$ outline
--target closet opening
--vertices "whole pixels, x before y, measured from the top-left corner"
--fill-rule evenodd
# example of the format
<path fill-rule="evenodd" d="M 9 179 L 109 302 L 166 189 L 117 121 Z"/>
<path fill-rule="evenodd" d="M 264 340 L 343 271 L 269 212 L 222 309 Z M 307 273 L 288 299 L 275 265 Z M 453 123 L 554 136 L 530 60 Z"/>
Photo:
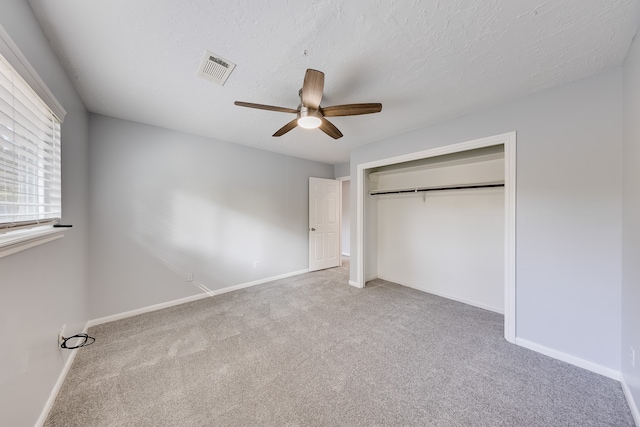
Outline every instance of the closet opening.
<path fill-rule="evenodd" d="M 364 287 L 367 281 L 378 278 L 382 279 L 504 314 L 506 340 L 515 342 L 516 330 L 515 275 L 515 132 L 504 134 L 357 165 L 356 186 L 357 195 L 355 264 L 356 280 L 353 285 Z"/>

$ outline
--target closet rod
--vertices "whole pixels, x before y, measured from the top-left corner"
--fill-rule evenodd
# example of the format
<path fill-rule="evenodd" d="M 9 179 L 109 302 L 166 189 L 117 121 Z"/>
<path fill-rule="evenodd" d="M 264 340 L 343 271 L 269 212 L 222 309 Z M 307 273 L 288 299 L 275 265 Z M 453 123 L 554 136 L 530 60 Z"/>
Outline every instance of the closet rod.
<path fill-rule="evenodd" d="M 468 189 L 487 188 L 504 187 L 505 183 L 486 183 L 482 184 L 465 184 L 452 186 L 430 187 L 424 187 L 412 189 L 390 190 L 381 190 L 379 191 L 375 190 L 369 192 L 371 196 L 379 195 L 394 194 L 413 193 L 435 191 L 444 191 L 453 190 Z"/>

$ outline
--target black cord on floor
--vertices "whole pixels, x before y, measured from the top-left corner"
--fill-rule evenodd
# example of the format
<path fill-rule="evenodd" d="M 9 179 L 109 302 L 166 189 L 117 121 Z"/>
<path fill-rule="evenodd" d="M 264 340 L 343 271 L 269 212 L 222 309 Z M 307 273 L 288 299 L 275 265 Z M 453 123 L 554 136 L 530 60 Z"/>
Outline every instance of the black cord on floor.
<path fill-rule="evenodd" d="M 75 349 L 93 344 L 95 342 L 95 338 L 88 336 L 88 334 L 84 333 L 80 333 L 73 336 L 67 338 L 63 338 L 63 343 L 59 346 L 64 349 Z M 78 344 L 79 345 L 73 346 L 67 346 L 67 341 L 75 338 L 81 338 L 85 339 Z M 91 340 L 90 342 L 88 341 Z"/>

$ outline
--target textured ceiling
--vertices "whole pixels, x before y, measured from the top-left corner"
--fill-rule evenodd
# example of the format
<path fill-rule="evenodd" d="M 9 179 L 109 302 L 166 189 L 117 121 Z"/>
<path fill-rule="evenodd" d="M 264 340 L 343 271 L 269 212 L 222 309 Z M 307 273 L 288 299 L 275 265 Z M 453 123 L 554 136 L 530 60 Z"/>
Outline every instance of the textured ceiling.
<path fill-rule="evenodd" d="M 636 0 L 291 0 L 256 1 L 170 0 L 28 0 L 89 111 L 333 164 L 348 161 L 350 149 L 382 138 L 396 135 L 500 102 L 579 79 L 622 64 L 640 21 L 640 2 Z M 317 130 L 295 129 L 279 139 L 270 136 L 295 116 L 288 114 L 233 106 L 235 100 L 297 108 L 299 90 L 307 67 L 325 72 L 325 90 L 322 106 L 362 102 L 382 102 L 384 111 L 374 115 L 330 118 L 345 136 L 336 141 Z M 238 64 L 224 86 L 219 86 L 196 75 L 206 49 Z"/>

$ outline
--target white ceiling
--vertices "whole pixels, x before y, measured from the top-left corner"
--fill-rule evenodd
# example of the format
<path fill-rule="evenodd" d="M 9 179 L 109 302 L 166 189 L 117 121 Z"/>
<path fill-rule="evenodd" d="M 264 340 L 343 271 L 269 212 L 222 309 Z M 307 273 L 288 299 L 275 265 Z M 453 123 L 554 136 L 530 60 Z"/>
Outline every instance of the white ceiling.
<path fill-rule="evenodd" d="M 28 0 L 89 111 L 327 163 L 347 162 L 352 148 L 476 110 L 482 107 L 576 80 L 622 64 L 640 21 L 639 0 L 280 0 L 267 1 L 175 0 Z M 295 129 L 279 139 L 270 136 L 295 116 L 288 114 L 233 106 L 236 100 L 294 108 L 299 104 L 298 92 L 307 67 L 325 72 L 325 90 L 322 106 L 363 102 L 382 102 L 384 111 L 373 115 L 330 118 L 345 136 L 336 141 L 317 130 Z M 219 86 L 196 75 L 207 49 L 238 65 L 224 86 Z"/>

